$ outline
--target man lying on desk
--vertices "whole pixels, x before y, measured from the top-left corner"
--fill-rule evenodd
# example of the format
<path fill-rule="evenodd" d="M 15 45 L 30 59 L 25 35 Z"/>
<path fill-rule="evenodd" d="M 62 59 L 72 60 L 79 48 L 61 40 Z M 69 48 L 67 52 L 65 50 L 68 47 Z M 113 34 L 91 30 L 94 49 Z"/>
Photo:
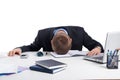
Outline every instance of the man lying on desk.
<path fill-rule="evenodd" d="M 101 44 L 95 40 L 90 37 L 84 30 L 82 27 L 76 26 L 59 26 L 61 27 L 56 27 L 48 28 L 41 30 L 39 30 L 37 37 L 36 37 L 34 42 L 33 43 L 29 45 L 16 48 L 10 51 L 8 55 L 10 56 L 14 56 L 16 54 L 20 55 L 22 52 L 31 51 L 37 51 L 41 48 L 43 48 L 43 51 L 53 51 L 57 53 L 58 54 L 66 54 L 70 49 L 73 50 L 80 50 L 80 51 L 82 50 L 82 46 L 84 46 L 89 50 L 90 50 L 87 55 L 90 56 L 100 54 L 98 53 L 103 52 L 103 48 Z"/>

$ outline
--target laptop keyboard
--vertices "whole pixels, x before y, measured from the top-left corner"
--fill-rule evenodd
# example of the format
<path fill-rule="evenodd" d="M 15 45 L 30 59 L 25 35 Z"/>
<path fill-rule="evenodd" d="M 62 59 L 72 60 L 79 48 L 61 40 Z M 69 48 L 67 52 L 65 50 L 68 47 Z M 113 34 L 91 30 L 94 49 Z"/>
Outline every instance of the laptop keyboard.
<path fill-rule="evenodd" d="M 84 57 L 89 58 L 94 59 L 103 60 L 103 53 L 100 53 L 102 54 L 91 56 L 86 56 Z"/>
<path fill-rule="evenodd" d="M 98 56 L 100 57 L 93 57 L 93 59 L 96 59 L 103 60 L 103 56 Z"/>

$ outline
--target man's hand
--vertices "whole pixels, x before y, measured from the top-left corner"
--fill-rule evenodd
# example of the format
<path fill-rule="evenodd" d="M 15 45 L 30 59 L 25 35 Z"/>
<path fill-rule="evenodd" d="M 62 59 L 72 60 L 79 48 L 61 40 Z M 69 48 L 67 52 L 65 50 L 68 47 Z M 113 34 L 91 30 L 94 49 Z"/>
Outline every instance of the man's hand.
<path fill-rule="evenodd" d="M 96 47 L 87 53 L 88 56 L 99 55 L 97 54 L 101 53 L 101 47 L 98 46 Z"/>
<path fill-rule="evenodd" d="M 120 50 L 120 48 L 115 49 L 118 50 Z"/>
<path fill-rule="evenodd" d="M 11 50 L 13 51 L 9 51 L 8 56 L 14 56 L 16 54 L 20 55 L 22 51 L 20 48 L 16 48 L 16 49 Z"/>

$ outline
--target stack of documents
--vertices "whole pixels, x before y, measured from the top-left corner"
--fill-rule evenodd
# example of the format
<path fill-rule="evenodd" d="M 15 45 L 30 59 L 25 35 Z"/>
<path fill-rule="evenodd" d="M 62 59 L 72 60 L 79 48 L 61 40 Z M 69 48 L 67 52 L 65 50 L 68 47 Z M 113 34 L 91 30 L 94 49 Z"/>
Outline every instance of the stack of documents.
<path fill-rule="evenodd" d="M 50 52 L 50 53 L 53 57 L 57 58 L 70 57 L 81 56 L 85 56 L 88 52 L 89 51 L 84 51 L 72 50 L 68 50 L 70 51 L 66 54 L 62 55 L 60 55 L 54 52 Z"/>
<path fill-rule="evenodd" d="M 30 69 L 36 71 L 44 72 L 49 73 L 53 73 L 51 74 L 56 73 L 60 71 L 64 70 L 67 65 L 64 63 L 51 59 L 46 59 L 48 60 L 42 60 L 36 61 L 36 65 L 30 66 Z"/>

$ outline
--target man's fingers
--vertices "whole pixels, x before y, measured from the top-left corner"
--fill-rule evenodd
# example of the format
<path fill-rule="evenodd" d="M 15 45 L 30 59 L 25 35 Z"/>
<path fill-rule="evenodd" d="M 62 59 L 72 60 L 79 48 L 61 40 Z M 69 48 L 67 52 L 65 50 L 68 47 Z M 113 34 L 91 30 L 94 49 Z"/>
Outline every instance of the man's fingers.
<path fill-rule="evenodd" d="M 12 56 L 14 56 L 16 52 L 15 49 L 14 51 L 13 49 Z"/>
<path fill-rule="evenodd" d="M 11 52 L 12 53 L 10 50 L 8 56 L 11 56 Z"/>
<path fill-rule="evenodd" d="M 8 55 L 9 56 L 13 56 L 14 52 L 12 51 L 10 51 Z"/>
<path fill-rule="evenodd" d="M 91 56 L 99 54 L 99 53 L 95 51 L 91 51 L 89 52 L 88 52 L 87 56 Z"/>
<path fill-rule="evenodd" d="M 15 53 L 14 50 L 12 51 L 11 52 L 10 56 L 14 56 Z"/>
<path fill-rule="evenodd" d="M 16 54 L 20 55 L 21 53 L 21 49 L 15 49 L 11 51 L 8 53 L 8 56 L 14 56 Z"/>
<path fill-rule="evenodd" d="M 88 53 L 87 55 L 89 56 L 98 55 L 100 53 L 100 49 L 99 48 L 95 48 L 89 52 Z"/>
<path fill-rule="evenodd" d="M 9 51 L 8 56 L 10 56 L 10 52 L 12 51 Z"/>

